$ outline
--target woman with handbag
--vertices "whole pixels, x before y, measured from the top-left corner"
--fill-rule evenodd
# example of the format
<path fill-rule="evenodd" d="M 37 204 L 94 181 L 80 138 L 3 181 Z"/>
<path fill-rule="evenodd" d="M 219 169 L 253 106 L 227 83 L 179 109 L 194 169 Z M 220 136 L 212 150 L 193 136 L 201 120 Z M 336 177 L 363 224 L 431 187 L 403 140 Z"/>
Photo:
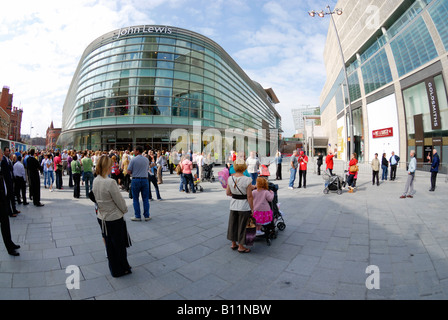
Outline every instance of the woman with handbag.
<path fill-rule="evenodd" d="M 235 173 L 228 178 L 228 182 L 226 190 L 226 194 L 231 197 L 229 221 L 227 235 L 227 239 L 232 242 L 231 249 L 236 250 L 240 253 L 249 253 L 251 250 L 245 247 L 246 227 L 247 223 L 253 212 L 253 199 L 252 190 L 255 188 L 252 185 L 252 178 L 244 175 L 245 170 L 248 169 L 244 159 L 237 158 L 234 162 L 233 166 Z"/>
<path fill-rule="evenodd" d="M 347 180 L 347 184 L 349 189 L 349 193 L 352 193 L 354 189 L 355 183 L 355 176 L 357 175 L 358 169 L 358 162 L 356 158 L 357 154 L 355 152 L 351 154 L 351 159 L 349 163 L 348 175 Z"/>
<path fill-rule="evenodd" d="M 127 253 L 126 248 L 130 246 L 130 241 L 125 222 L 123 218 L 124 214 L 128 211 L 125 201 L 121 194 L 117 184 L 114 180 L 108 177 L 111 173 L 113 163 L 111 158 L 107 156 L 101 156 L 98 160 L 96 168 L 97 177 L 94 180 L 92 190 L 98 209 L 97 219 L 102 231 L 102 235 L 106 245 L 106 249 L 109 265 L 110 272 L 113 277 L 119 277 L 131 273 L 131 268 L 127 260 Z"/>

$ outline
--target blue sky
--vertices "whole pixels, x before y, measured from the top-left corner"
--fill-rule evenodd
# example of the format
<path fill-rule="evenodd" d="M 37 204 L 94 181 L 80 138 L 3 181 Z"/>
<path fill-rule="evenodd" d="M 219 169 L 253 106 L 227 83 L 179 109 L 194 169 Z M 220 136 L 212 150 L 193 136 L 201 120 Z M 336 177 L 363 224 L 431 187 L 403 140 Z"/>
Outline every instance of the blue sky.
<path fill-rule="evenodd" d="M 337 1 L 333 0 L 322 1 L 260 0 L 77 0 L 56 1 L 52 0 L 19 0 L 3 3 L 0 15 L 0 87 L 9 86 L 14 96 L 14 106 L 23 108 L 22 134 L 29 134 L 32 125 L 32 135 L 43 137 L 52 120 L 57 128 L 62 125 L 62 107 L 73 75 L 83 51 L 93 40 L 110 31 L 128 26 L 145 24 L 164 25 L 188 29 L 207 36 L 222 46 L 252 79 L 258 82 L 265 88 L 273 88 L 281 102 L 276 107 L 282 118 L 285 137 L 294 134 L 291 110 L 305 105 L 318 106 L 320 93 L 325 82 L 325 70 L 323 62 L 323 52 L 330 18 L 310 18 L 307 11 L 324 9 L 328 4 L 333 8 Z"/>

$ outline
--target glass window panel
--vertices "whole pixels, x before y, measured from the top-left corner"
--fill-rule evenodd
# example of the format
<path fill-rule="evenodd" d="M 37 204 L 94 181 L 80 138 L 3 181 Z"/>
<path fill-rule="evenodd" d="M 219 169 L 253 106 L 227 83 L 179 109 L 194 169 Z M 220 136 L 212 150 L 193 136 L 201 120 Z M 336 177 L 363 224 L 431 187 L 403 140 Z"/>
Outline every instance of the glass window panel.
<path fill-rule="evenodd" d="M 156 77 L 159 78 L 173 78 L 173 72 L 175 71 L 171 70 L 157 69 L 156 73 Z"/>
<path fill-rule="evenodd" d="M 138 72 L 138 76 L 141 77 L 155 77 L 156 74 L 155 69 L 139 69 Z"/>

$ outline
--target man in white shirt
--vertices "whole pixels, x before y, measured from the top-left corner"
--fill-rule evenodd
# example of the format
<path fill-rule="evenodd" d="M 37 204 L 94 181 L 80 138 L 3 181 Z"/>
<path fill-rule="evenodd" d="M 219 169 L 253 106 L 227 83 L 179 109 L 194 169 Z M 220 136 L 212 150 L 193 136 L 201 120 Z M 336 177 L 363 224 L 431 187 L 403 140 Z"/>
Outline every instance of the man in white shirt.
<path fill-rule="evenodd" d="M 254 151 L 250 152 L 250 157 L 246 160 L 247 170 L 250 175 L 252 179 L 252 185 L 256 185 L 256 180 L 258 176 L 258 171 L 260 163 L 258 159 L 258 157 L 257 159 Z"/>
<path fill-rule="evenodd" d="M 63 150 L 63 152 L 61 156 L 62 164 L 63 168 L 62 169 L 62 175 L 66 175 L 65 174 L 64 172 L 67 170 L 67 163 L 68 155 L 67 150 Z"/>
<path fill-rule="evenodd" d="M 13 171 L 15 182 L 15 188 L 14 193 L 17 200 L 18 204 L 22 204 L 22 202 L 20 196 L 20 192 L 21 192 L 24 206 L 29 204 L 26 199 L 26 178 L 25 169 L 21 161 L 22 159 L 23 158 L 19 155 L 16 162 L 13 167 Z"/>

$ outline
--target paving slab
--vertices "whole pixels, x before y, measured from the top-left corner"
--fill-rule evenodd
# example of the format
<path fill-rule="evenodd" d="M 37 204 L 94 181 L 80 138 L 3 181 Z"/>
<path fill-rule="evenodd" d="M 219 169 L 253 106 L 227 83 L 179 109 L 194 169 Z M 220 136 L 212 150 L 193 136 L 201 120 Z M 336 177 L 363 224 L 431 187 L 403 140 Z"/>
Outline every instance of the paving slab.
<path fill-rule="evenodd" d="M 257 239 L 250 254 L 240 254 L 230 249 L 230 242 L 226 239 L 230 200 L 219 182 L 201 182 L 205 192 L 186 194 L 178 191 L 179 176 L 164 172 L 164 183 L 159 186 L 163 201 L 150 201 L 151 221 L 134 222 L 130 220 L 133 214 L 132 201 L 126 192 L 122 192 L 129 211 L 125 218 L 133 244 L 128 250 L 128 259 L 133 269 L 132 274 L 119 278 L 111 277 L 93 204 L 82 191 L 80 199 L 73 199 L 73 189 L 68 187 L 68 176 L 63 177 L 64 190 L 51 191 L 41 188 L 43 207 L 17 205 L 21 213 L 15 218 L 10 218 L 13 241 L 21 245 L 19 257 L 9 256 L 0 244 L 0 299 L 31 300 L 138 300 L 215 300 L 254 299 L 277 300 L 346 299 L 355 300 L 400 299 L 448 299 L 448 217 L 446 213 L 448 185 L 443 174 L 438 175 L 436 192 L 429 192 L 430 173 L 417 172 L 415 185 L 416 193 L 414 199 L 400 199 L 406 180 L 406 172 L 400 167 L 396 181 L 380 181 L 380 186 L 372 185 L 369 165 L 361 165 L 355 193 L 323 194 L 324 184 L 322 177 L 314 173 L 314 165 L 310 164 L 307 176 L 307 188 L 288 190 L 289 170 L 285 163 L 282 181 L 269 180 L 279 185 L 278 197 L 286 226 L 268 246 L 264 239 Z M 380 289 L 368 289 L 366 267 L 375 265 L 379 268 Z M 66 281 L 71 274 L 66 272 L 66 267 L 79 267 L 79 289 L 67 288 Z M 334 172 L 342 175 L 342 161 Z M 215 175 L 224 167 L 215 166 Z"/>

